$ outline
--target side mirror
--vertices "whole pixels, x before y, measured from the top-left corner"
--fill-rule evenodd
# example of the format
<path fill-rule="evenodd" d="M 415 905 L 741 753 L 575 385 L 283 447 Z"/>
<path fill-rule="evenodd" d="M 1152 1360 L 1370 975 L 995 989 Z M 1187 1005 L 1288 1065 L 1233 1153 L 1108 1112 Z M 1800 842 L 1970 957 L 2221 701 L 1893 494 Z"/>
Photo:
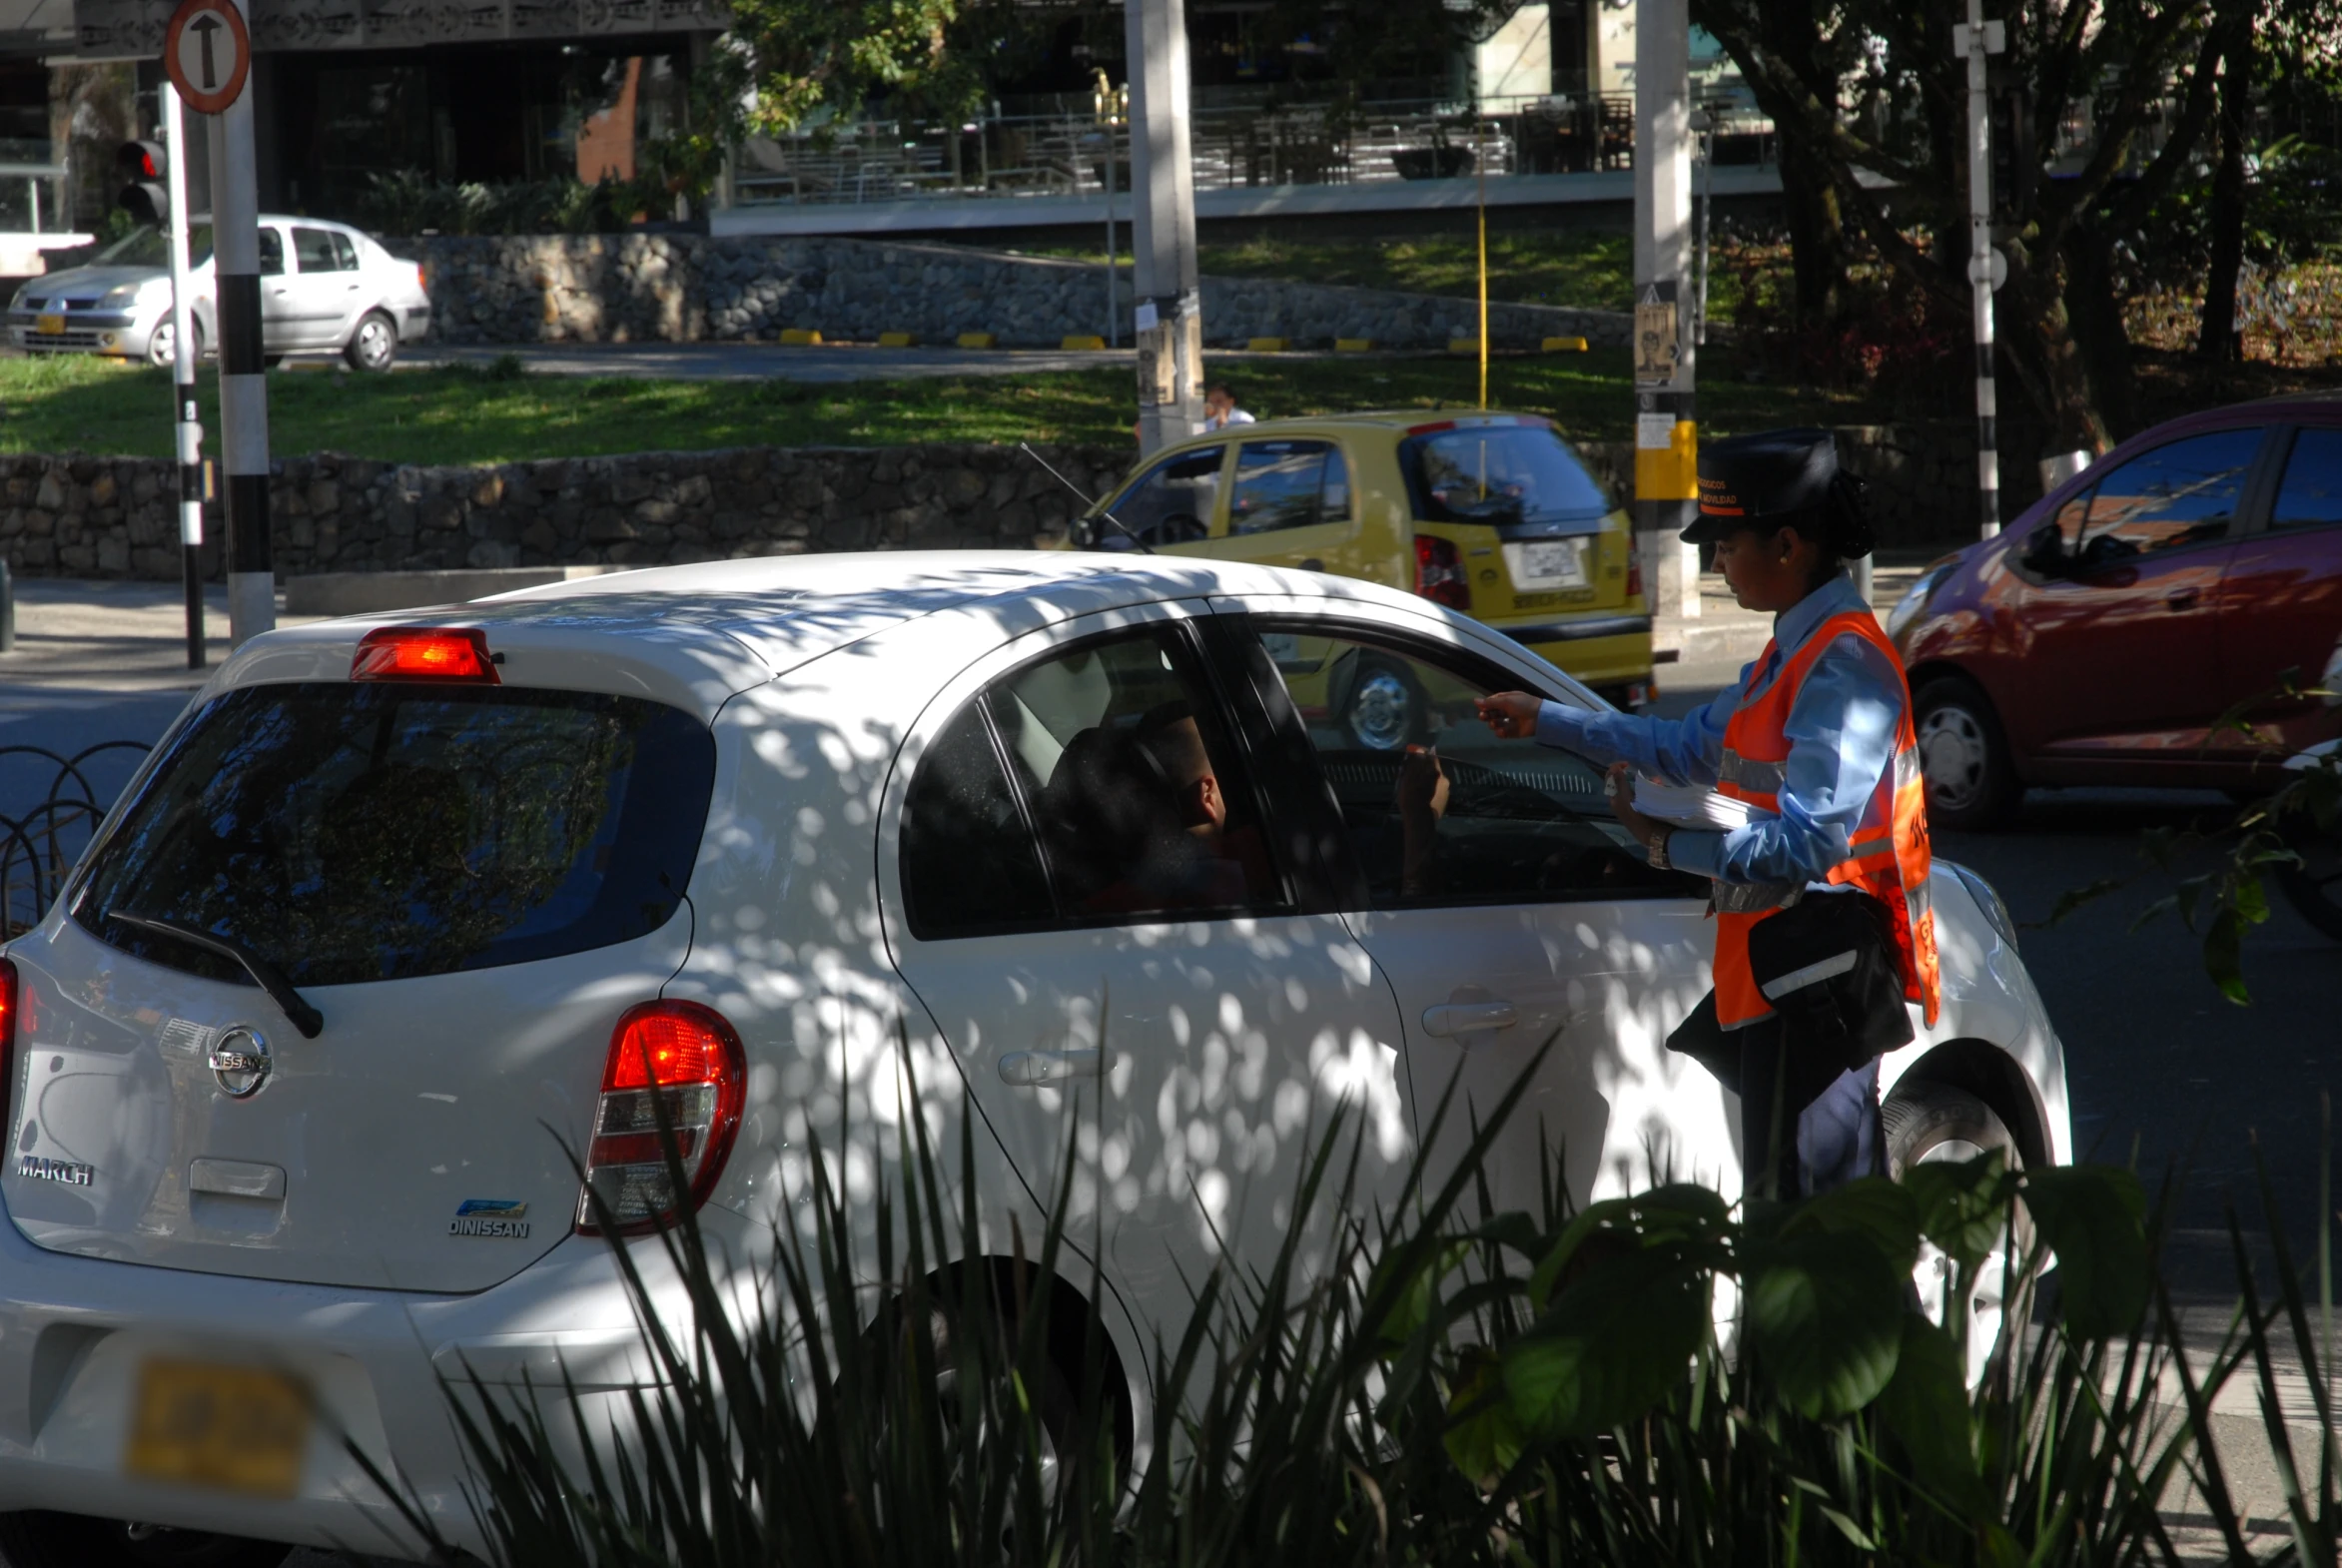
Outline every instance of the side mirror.
<path fill-rule="evenodd" d="M 2056 576 L 2068 573 L 2073 565 L 2072 558 L 2067 554 L 2061 530 L 2053 522 L 2038 529 L 2027 539 L 2020 558 L 2024 566 L 2042 576 Z"/>

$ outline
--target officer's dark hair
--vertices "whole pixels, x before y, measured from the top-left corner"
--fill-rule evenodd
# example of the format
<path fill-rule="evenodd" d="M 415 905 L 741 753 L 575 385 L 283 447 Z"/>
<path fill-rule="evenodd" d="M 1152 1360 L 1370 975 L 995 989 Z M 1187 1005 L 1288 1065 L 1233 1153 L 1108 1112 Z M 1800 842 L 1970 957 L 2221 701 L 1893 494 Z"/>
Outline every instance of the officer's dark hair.
<path fill-rule="evenodd" d="M 1818 546 L 1819 554 L 1808 589 L 1818 588 L 1843 569 L 1848 561 L 1869 553 L 1874 546 L 1874 533 L 1865 502 L 1866 482 L 1842 469 L 1831 481 L 1829 498 L 1822 504 L 1753 519 L 1751 525 L 1768 536 L 1785 527 Z"/>

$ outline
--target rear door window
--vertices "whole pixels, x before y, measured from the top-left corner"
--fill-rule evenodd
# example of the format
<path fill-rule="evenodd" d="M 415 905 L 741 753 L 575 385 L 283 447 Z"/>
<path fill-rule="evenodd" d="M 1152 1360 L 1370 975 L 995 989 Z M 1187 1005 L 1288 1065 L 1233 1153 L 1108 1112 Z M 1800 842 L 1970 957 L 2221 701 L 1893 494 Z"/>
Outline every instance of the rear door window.
<path fill-rule="evenodd" d="M 2342 522 L 2342 429 L 2304 427 L 2296 434 L 2269 522 L 2272 528 L 2326 526 Z"/>
<path fill-rule="evenodd" d="M 545 959 L 631 940 L 662 927 L 682 899 L 705 822 L 716 761 L 710 729 L 674 707 L 622 695 L 386 683 L 288 683 L 235 689 L 214 699 L 186 725 L 119 822 L 97 847 L 71 904 L 75 920 L 106 943 L 161 964 L 240 983 L 242 968 L 186 944 L 108 919 L 112 911 L 188 923 L 247 943 L 300 987 L 401 979 Z"/>
<path fill-rule="evenodd" d="M 1230 506 L 1229 533 L 1248 534 L 1346 520 L 1349 512 L 1347 470 L 1340 448 L 1330 441 L 1314 439 L 1275 439 L 1244 442 L 1239 449 Z"/>
<path fill-rule="evenodd" d="M 327 230 L 297 226 L 292 231 L 299 272 L 307 274 L 354 270 L 357 262 L 352 252 L 347 267 L 342 258 L 349 248 L 346 240 L 338 251 L 335 241 L 340 237 Z"/>
<path fill-rule="evenodd" d="M 1416 517 L 1425 521 L 1507 526 L 1544 525 L 1554 531 L 1595 532 L 1611 509 L 1606 494 L 1555 430 L 1542 424 L 1525 425 L 1469 425 L 1410 436 L 1401 446 L 1401 459 Z"/>

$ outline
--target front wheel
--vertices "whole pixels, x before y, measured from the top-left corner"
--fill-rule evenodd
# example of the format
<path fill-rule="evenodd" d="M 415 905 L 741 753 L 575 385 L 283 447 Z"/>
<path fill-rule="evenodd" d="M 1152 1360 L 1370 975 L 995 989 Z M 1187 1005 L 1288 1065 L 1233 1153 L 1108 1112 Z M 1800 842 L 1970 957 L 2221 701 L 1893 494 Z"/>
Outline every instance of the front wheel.
<path fill-rule="evenodd" d="M 1958 830 L 1982 830 L 2002 825 L 2012 813 L 2022 793 L 2004 733 L 1988 696 L 1965 676 L 1948 675 L 1929 682 L 1915 696 L 1915 726 L 1925 781 L 1928 814 L 1932 825 Z"/>
<path fill-rule="evenodd" d="M 344 351 L 346 361 L 354 370 L 370 374 L 388 372 L 394 362 L 397 346 L 396 328 L 389 317 L 379 312 L 371 312 L 360 321 Z"/>
<path fill-rule="evenodd" d="M 176 364 L 176 324 L 167 316 L 155 329 L 150 337 L 147 359 L 150 366 L 168 371 L 174 369 Z M 201 324 L 193 323 L 191 334 L 196 359 L 200 362 L 204 353 L 205 346 Z"/>
<path fill-rule="evenodd" d="M 47 1512 L 0 1513 L 0 1558 L 12 1568 L 279 1568 L 295 1549 L 289 1545 L 196 1531 L 184 1531 L 132 1522 Z"/>
<path fill-rule="evenodd" d="M 1946 1085 L 1924 1082 L 1899 1086 L 1880 1110 L 1889 1176 L 1899 1182 L 1917 1166 L 1941 1162 L 1965 1162 L 1997 1150 L 2007 1171 L 2021 1171 L 2024 1161 L 2012 1135 L 1993 1110 L 1971 1094 Z M 1977 1386 L 2010 1339 L 2010 1323 L 2020 1328 L 2029 1314 L 2033 1237 L 2029 1218 L 2020 1202 L 2014 1208 L 2015 1233 L 2004 1223 L 1976 1270 L 1965 1299 L 1965 1371 L 1969 1387 Z M 1923 1241 L 1914 1276 L 1922 1310 L 1941 1327 L 1958 1300 L 1952 1260 L 1933 1243 Z"/>

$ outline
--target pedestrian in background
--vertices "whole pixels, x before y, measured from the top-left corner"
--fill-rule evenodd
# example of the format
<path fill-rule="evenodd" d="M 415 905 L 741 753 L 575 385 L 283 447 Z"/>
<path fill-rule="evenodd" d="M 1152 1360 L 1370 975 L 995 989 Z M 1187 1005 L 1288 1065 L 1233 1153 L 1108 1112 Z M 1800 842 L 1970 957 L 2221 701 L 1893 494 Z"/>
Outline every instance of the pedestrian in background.
<path fill-rule="evenodd" d="M 1239 406 L 1234 395 L 1225 384 L 1213 384 L 1207 388 L 1205 394 L 1205 428 L 1213 430 L 1256 422 L 1254 415 Z"/>

